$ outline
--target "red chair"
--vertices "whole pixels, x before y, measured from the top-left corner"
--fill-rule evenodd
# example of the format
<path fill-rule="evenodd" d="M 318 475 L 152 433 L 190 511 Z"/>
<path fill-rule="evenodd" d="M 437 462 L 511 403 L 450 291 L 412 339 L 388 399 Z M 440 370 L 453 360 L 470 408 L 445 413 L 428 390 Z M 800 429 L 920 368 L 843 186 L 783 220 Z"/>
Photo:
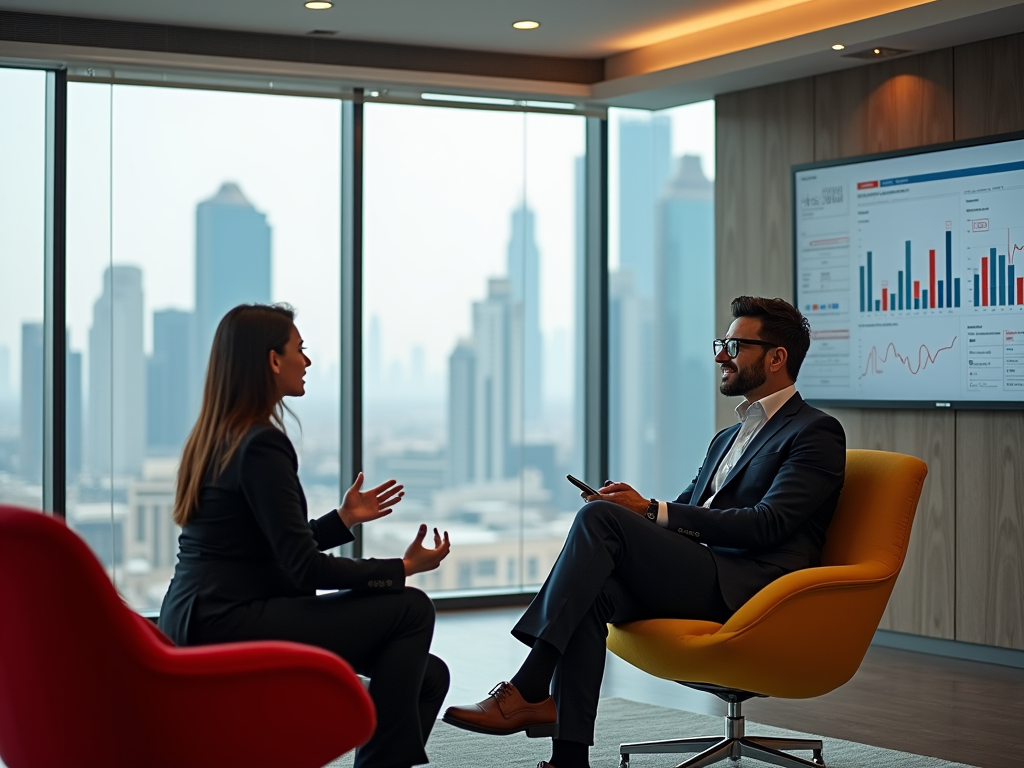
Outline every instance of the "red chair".
<path fill-rule="evenodd" d="M 342 659 L 324 650 L 288 642 L 253 642 L 178 649 L 150 623 L 123 605 L 105 572 L 83 541 L 58 519 L 28 510 L 0 506 L 0 758 L 11 768 L 58 768 L 62 766 L 109 768 L 256 768 L 318 768 L 368 740 L 377 724 L 373 704 L 356 675 Z"/>

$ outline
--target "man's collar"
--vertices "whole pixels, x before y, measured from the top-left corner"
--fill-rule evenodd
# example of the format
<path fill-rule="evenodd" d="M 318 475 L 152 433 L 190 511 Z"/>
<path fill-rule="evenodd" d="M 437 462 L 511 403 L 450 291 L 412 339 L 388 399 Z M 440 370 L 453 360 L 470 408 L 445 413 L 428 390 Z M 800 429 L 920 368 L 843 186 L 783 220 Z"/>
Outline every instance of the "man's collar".
<path fill-rule="evenodd" d="M 765 421 L 771 419 L 773 415 L 779 411 L 785 403 L 789 401 L 796 392 L 795 383 L 766 396 L 755 402 L 760 403 L 765 412 Z M 735 409 L 737 416 L 741 422 L 745 420 L 748 410 L 755 404 L 744 399 Z"/>

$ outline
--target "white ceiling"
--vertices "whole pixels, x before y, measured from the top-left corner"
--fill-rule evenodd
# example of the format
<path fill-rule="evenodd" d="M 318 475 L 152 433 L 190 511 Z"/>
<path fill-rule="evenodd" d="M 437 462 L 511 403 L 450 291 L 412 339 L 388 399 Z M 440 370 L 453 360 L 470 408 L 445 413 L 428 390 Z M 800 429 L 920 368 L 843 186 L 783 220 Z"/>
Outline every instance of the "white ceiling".
<path fill-rule="evenodd" d="M 343 39 L 598 59 L 633 47 L 636 40 L 655 42 L 674 36 L 673 23 L 745 6 L 791 5 L 804 0 L 560 0 L 554 3 L 549 0 L 337 0 L 332 10 L 312 11 L 303 7 L 304 0 L 67 0 L 0 0 L 0 8 L 19 11 L 273 33 L 303 35 L 313 30 L 333 30 Z M 516 31 L 510 24 L 523 19 L 539 20 L 543 26 L 533 31 Z"/>

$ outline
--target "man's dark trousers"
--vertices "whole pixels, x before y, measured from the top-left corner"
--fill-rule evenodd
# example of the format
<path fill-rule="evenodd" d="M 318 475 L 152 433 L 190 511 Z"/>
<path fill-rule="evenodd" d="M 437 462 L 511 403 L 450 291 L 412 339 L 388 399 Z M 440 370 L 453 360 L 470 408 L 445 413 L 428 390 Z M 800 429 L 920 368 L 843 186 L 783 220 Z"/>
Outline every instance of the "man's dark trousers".
<path fill-rule="evenodd" d="M 563 653 L 553 679 L 553 692 L 559 717 L 559 738 L 591 745 L 606 655 L 607 624 L 649 618 L 683 618 L 724 622 L 730 614 L 719 589 L 716 564 L 710 550 L 689 538 L 668 530 L 640 515 L 608 501 L 593 501 L 580 508 L 563 549 L 544 585 L 511 633 L 531 647 L 536 639 L 548 642 Z"/>

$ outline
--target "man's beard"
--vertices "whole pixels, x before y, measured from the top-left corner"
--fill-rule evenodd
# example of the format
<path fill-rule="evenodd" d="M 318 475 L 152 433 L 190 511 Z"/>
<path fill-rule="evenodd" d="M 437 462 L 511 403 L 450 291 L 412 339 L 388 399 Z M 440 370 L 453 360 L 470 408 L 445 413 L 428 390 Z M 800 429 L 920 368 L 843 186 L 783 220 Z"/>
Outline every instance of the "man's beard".
<path fill-rule="evenodd" d="M 722 382 L 720 386 L 720 392 L 726 396 L 742 396 L 764 384 L 767 378 L 763 363 L 767 350 L 761 354 L 757 362 L 739 371 L 730 383 Z"/>

